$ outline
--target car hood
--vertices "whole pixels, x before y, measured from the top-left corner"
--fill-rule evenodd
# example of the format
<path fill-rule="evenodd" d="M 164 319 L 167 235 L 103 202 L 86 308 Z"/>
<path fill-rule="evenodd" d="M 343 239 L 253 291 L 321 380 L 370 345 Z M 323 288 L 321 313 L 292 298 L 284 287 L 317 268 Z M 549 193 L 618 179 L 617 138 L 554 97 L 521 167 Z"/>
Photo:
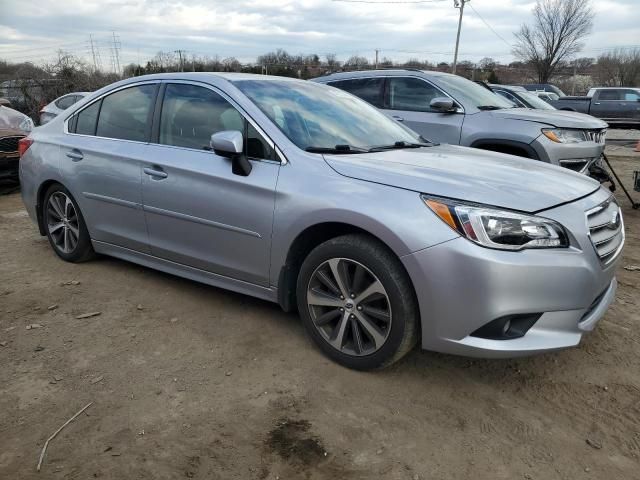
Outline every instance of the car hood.
<path fill-rule="evenodd" d="M 501 119 L 527 121 L 545 124 L 551 126 L 561 128 L 590 129 L 598 129 L 607 128 L 607 123 L 589 115 L 581 113 L 568 111 L 540 110 L 520 108 L 511 108 L 491 111 L 487 112 L 492 116 Z"/>
<path fill-rule="evenodd" d="M 337 155 L 324 155 L 325 161 L 336 171 L 344 176 L 406 189 L 433 195 L 527 212 L 539 211 L 586 196 L 599 188 L 599 182 L 567 169 L 520 157 L 457 146 L 439 145 L 439 146 L 359 154 Z"/>

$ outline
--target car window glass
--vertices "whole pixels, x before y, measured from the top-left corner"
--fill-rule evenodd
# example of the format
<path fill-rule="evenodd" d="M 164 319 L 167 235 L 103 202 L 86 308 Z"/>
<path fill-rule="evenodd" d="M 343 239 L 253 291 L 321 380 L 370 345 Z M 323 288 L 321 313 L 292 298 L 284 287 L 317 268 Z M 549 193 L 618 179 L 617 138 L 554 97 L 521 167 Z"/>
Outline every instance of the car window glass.
<path fill-rule="evenodd" d="M 159 143 L 169 145 L 198 149 L 209 149 L 211 135 L 220 131 L 233 130 L 244 132 L 244 119 L 238 111 L 224 98 L 212 90 L 199 86 L 184 84 L 171 84 L 166 87 L 161 114 L 160 125 Z"/>
<path fill-rule="evenodd" d="M 522 107 L 524 106 L 524 104 L 513 96 L 512 94 L 506 91 L 502 90 L 495 90 L 495 94 L 496 93 L 501 96 L 512 102 L 515 106 Z"/>
<path fill-rule="evenodd" d="M 247 122 L 246 156 L 250 158 L 261 159 L 266 159 L 270 160 L 275 159 L 274 152 L 270 145 L 251 123 Z"/>
<path fill-rule="evenodd" d="M 445 95 L 433 86 L 417 78 L 405 77 L 389 78 L 389 108 L 397 110 L 422 111 L 426 112 L 433 111 L 430 106 L 430 102 L 435 98 L 444 96 Z"/>
<path fill-rule="evenodd" d="M 55 103 L 55 105 L 59 108 L 63 110 L 67 109 L 75 103 L 77 97 L 74 95 L 69 95 L 58 99 Z"/>
<path fill-rule="evenodd" d="M 153 103 L 156 85 L 141 85 L 118 91 L 103 98 L 98 122 L 96 135 L 103 137 L 137 141 L 145 141 L 149 115 Z"/>
<path fill-rule="evenodd" d="M 620 91 L 618 90 L 601 90 L 599 98 L 599 100 L 620 100 L 621 98 Z"/>
<path fill-rule="evenodd" d="M 626 91 L 624 94 L 624 100 L 627 101 L 638 101 L 640 98 L 640 93 L 639 93 L 632 91 Z"/>
<path fill-rule="evenodd" d="M 95 135 L 96 125 L 98 114 L 100 107 L 101 101 L 97 101 L 80 111 L 77 115 L 75 133 L 87 135 Z"/>
<path fill-rule="evenodd" d="M 366 101 L 378 107 L 382 107 L 382 89 L 384 82 L 384 78 L 364 78 L 362 79 L 357 79 L 345 80 L 329 83 L 329 85 L 339 88 L 357 96 Z"/>

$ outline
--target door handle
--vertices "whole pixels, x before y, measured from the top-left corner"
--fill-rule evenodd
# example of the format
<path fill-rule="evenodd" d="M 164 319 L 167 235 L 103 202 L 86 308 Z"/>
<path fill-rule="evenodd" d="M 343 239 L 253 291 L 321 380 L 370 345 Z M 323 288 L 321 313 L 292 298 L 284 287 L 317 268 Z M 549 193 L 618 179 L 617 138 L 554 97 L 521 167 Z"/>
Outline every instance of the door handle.
<path fill-rule="evenodd" d="M 74 149 L 66 153 L 66 156 L 70 158 L 74 161 L 79 161 L 83 159 L 83 153 L 76 149 Z"/>
<path fill-rule="evenodd" d="M 594 105 L 600 105 L 600 102 L 595 102 Z"/>
<path fill-rule="evenodd" d="M 161 179 L 167 178 L 169 176 L 166 172 L 152 168 L 143 168 L 143 172 L 148 175 Z"/>
<path fill-rule="evenodd" d="M 404 120 L 404 118 L 396 115 L 392 115 L 392 118 L 397 121 L 403 122 Z"/>

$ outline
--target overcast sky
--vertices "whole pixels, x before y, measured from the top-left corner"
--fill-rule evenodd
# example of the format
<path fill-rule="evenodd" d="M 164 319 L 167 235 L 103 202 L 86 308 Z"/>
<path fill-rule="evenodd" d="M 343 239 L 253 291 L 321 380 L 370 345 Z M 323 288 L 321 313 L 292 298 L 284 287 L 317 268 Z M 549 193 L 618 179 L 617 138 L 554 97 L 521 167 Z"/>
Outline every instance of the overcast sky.
<path fill-rule="evenodd" d="M 341 61 L 356 53 L 373 60 L 375 48 L 380 49 L 380 55 L 397 60 L 412 58 L 427 59 L 435 62 L 452 60 L 458 16 L 452 0 L 433 0 L 429 3 L 357 3 L 347 3 L 328 0 L 213 0 L 206 1 L 140 0 L 0 0 L 0 58 L 12 61 L 31 61 L 36 63 L 50 60 L 59 48 L 89 59 L 89 38 L 92 34 L 104 69 L 110 68 L 114 30 L 121 47 L 121 63 L 144 62 L 160 50 L 168 51 L 185 50 L 189 54 L 226 57 L 233 56 L 244 62 L 253 62 L 259 54 L 279 48 L 285 49 L 290 53 L 336 53 Z M 503 62 L 513 61 L 510 45 L 514 43 L 514 32 L 521 23 L 529 20 L 535 0 L 472 0 L 465 8 L 460 50 L 461 59 L 475 61 L 487 56 Z M 592 35 L 587 40 L 583 56 L 596 56 L 603 51 L 618 46 L 628 47 L 640 44 L 640 6 L 638 0 L 591 0 L 596 13 Z"/>

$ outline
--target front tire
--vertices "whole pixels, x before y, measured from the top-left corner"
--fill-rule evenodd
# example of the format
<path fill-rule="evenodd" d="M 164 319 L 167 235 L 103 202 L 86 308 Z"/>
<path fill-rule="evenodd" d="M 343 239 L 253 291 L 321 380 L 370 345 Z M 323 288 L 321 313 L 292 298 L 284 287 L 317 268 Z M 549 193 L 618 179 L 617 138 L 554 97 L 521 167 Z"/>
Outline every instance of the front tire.
<path fill-rule="evenodd" d="M 76 202 L 69 191 L 60 184 L 53 184 L 45 193 L 43 205 L 43 219 L 48 240 L 54 251 L 60 258 L 66 261 L 76 263 L 88 260 L 95 255 L 84 219 Z"/>
<path fill-rule="evenodd" d="M 305 328 L 315 343 L 325 354 L 338 363 L 349 368 L 360 370 L 368 370 L 386 367 L 402 358 L 417 343 L 419 314 L 416 296 L 408 276 L 401 263 L 388 248 L 372 237 L 362 234 L 355 234 L 337 237 L 321 244 L 312 251 L 303 262 L 297 282 L 297 297 L 298 309 Z"/>

